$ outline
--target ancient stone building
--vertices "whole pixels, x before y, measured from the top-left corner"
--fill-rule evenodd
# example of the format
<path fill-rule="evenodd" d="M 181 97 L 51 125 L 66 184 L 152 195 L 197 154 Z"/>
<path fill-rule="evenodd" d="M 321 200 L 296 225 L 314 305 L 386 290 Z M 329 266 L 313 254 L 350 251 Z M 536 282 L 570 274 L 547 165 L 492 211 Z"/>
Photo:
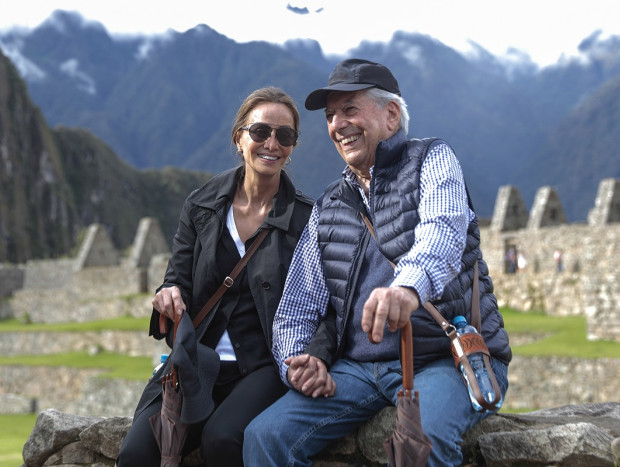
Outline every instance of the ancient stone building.
<path fill-rule="evenodd" d="M 597 198 L 589 214 L 587 224 L 567 224 L 561 201 L 553 187 L 543 187 L 539 189 L 528 217 L 521 197 L 515 186 L 500 187 L 490 227 L 481 229 L 483 252 L 490 269 L 499 303 L 521 310 L 541 310 L 549 314 L 564 315 L 581 314 L 588 318 L 588 338 L 620 341 L 620 256 L 616 252 L 620 244 L 620 181 L 613 179 L 607 179 L 600 182 Z"/>
<path fill-rule="evenodd" d="M 552 187 L 540 187 L 529 214 L 517 188 L 513 186 L 500 186 L 490 226 L 481 228 L 483 254 L 490 269 L 499 303 L 524 311 L 540 310 L 550 314 L 563 315 L 579 314 L 588 317 L 588 338 L 620 341 L 620 255 L 615 253 L 620 245 L 620 180 L 606 179 L 601 182 L 586 224 L 568 224 L 560 198 Z M 83 321 L 132 313 L 131 308 L 137 306 L 130 297 L 151 292 L 161 283 L 169 255 L 169 248 L 156 221 L 146 217 L 140 221 L 133 245 L 127 257 L 123 257 L 114 247 L 106 230 L 100 225 L 91 225 L 77 257 L 73 259 L 30 261 L 24 265 L 0 267 L 0 298 L 12 295 L 17 299 L 8 301 L 0 300 L 0 318 L 8 316 L 26 316 L 33 321 Z"/>

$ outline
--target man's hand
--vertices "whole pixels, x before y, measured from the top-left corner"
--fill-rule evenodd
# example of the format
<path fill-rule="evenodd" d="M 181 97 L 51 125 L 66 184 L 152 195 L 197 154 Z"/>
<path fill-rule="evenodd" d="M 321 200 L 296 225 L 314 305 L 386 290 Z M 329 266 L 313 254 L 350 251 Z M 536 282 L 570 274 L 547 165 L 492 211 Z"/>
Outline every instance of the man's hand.
<path fill-rule="evenodd" d="M 417 294 L 413 289 L 404 287 L 375 288 L 367 300 L 364 305 L 361 325 L 363 330 L 368 333 L 371 341 L 377 343 L 382 341 L 385 323 L 387 320 L 389 331 L 394 332 L 400 328 L 404 327 L 406 323 L 410 318 L 411 313 L 417 309 L 420 305 Z"/>
<path fill-rule="evenodd" d="M 163 288 L 156 294 L 152 301 L 153 308 L 157 310 L 160 314 L 165 316 L 174 321 L 174 313 L 181 315 L 185 309 L 185 305 L 182 298 L 179 288 L 175 286 Z"/>
<path fill-rule="evenodd" d="M 336 385 L 322 360 L 308 354 L 303 354 L 298 356 L 293 356 L 286 359 L 285 363 L 289 366 L 287 376 L 289 383 L 297 390 L 305 395 L 315 398 L 321 396 L 326 397 L 333 396 L 336 389 Z"/>

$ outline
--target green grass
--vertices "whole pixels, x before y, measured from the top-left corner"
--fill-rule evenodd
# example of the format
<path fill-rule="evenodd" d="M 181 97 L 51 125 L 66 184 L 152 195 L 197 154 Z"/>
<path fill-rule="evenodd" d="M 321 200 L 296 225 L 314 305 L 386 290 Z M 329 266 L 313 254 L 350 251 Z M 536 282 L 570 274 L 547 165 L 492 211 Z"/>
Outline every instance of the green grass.
<path fill-rule="evenodd" d="M 620 343 L 601 341 L 586 341 L 586 319 L 582 317 L 554 317 L 534 312 L 521 313 L 515 310 L 503 308 L 501 311 L 509 334 L 531 334 L 542 336 L 539 341 L 529 344 L 513 346 L 513 354 L 527 356 L 554 356 L 588 358 L 620 358 Z M 102 368 L 106 370 L 101 377 L 146 380 L 152 369 L 151 358 L 130 356 L 105 352 L 90 355 L 85 352 L 71 352 L 61 354 L 36 356 L 0 357 L 0 365 L 67 366 L 79 368 Z M 0 332 L 22 332 L 35 331 L 58 332 L 77 332 L 111 330 L 139 330 L 146 331 L 148 327 L 148 318 L 120 318 L 108 320 L 84 323 L 42 324 L 24 324 L 14 320 L 0 321 Z M 0 467 L 13 467 L 22 464 L 21 451 L 36 421 L 36 415 L 0 415 Z M 513 410 L 502 408 L 500 412 L 507 413 L 529 412 L 528 409 Z"/>
<path fill-rule="evenodd" d="M 504 318 L 506 328 L 509 334 L 533 334 L 542 336 L 540 340 L 527 344 L 512 347 L 513 353 L 517 355 L 528 356 L 552 356 L 585 358 L 589 359 L 596 358 L 620 358 L 620 343 L 608 341 L 587 341 L 587 327 L 586 318 L 582 316 L 565 316 L 561 317 L 551 316 L 536 312 L 523 313 L 510 309 L 503 308 L 501 311 Z"/>
<path fill-rule="evenodd" d="M 0 415 L 0 445 L 0 467 L 14 467 L 23 464 L 22 454 L 22 450 L 25 443 L 31 433 L 36 421 L 37 415 L 32 414 L 26 415 Z"/>
<path fill-rule="evenodd" d="M 91 355 L 86 352 L 69 352 L 60 354 L 6 357 L 0 357 L 0 366 L 15 365 L 50 366 L 67 366 L 77 368 L 100 368 L 104 370 L 100 377 L 128 379 L 132 380 L 146 380 L 151 373 L 153 367 L 151 359 L 146 357 L 131 357 L 126 355 L 103 352 Z M 30 324 L 21 323 L 17 320 L 6 320 L 0 321 L 0 332 L 79 332 L 111 330 L 124 331 L 143 331 L 147 333 L 149 318 L 136 318 L 124 317 L 115 319 L 80 323 Z M 23 464 L 22 449 L 32 430 L 36 421 L 37 414 L 19 415 L 0 415 L 0 467 L 14 467 Z"/>
<path fill-rule="evenodd" d="M 109 378 L 119 378 L 129 380 L 145 380 L 151 375 L 153 367 L 152 359 L 148 357 L 135 357 L 102 351 L 92 355 L 86 352 L 71 352 L 58 354 L 44 355 L 32 355 L 20 356 L 0 357 L 0 366 L 20 365 L 37 366 L 63 366 L 77 368 L 98 368 L 106 370 L 99 376 Z"/>
<path fill-rule="evenodd" d="M 0 333 L 8 332 L 84 332 L 109 330 L 126 331 L 147 331 L 150 318 L 142 318 L 122 317 L 107 320 L 103 320 L 80 323 L 75 322 L 63 323 L 53 323 L 49 324 L 43 323 L 23 323 L 16 319 L 0 320 Z"/>
<path fill-rule="evenodd" d="M 144 379 L 152 370 L 152 359 L 147 357 L 134 357 L 102 351 L 93 355 L 85 352 L 70 352 L 58 354 L 11 356 L 0 357 L 0 365 L 61 366 L 65 366 L 77 368 L 100 368 L 105 370 L 100 377 L 134 380 Z M 146 334 L 149 323 L 149 318 L 139 318 L 124 317 L 107 320 L 103 320 L 80 323 L 61 323 L 45 324 L 23 323 L 15 319 L 0 321 L 0 333 L 7 332 L 98 332 L 106 330 L 125 331 L 142 331 Z"/>

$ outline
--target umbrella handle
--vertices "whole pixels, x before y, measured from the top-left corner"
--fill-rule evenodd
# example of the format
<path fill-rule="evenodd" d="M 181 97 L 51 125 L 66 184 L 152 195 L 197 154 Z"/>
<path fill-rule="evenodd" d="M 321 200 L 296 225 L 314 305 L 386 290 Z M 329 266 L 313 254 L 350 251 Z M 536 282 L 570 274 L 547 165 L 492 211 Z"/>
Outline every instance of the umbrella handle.
<path fill-rule="evenodd" d="M 162 388 L 165 393 L 167 382 L 171 384 L 173 388 L 178 389 L 178 375 L 174 365 L 171 365 L 170 373 L 166 375 L 162 378 Z M 173 346 L 176 339 L 177 330 L 183 315 L 184 311 L 180 314 L 176 313 L 175 312 L 174 317 L 173 340 L 172 338 Z M 162 318 L 167 322 L 167 318 L 163 315 L 160 315 L 160 328 L 162 323 Z"/>
<path fill-rule="evenodd" d="M 161 334 L 167 334 L 169 329 L 168 325 L 169 319 L 164 315 L 160 313 L 159 320 L 159 329 Z M 176 336 L 177 329 L 182 315 L 175 313 L 173 335 L 173 343 Z"/>
<path fill-rule="evenodd" d="M 414 371 L 413 358 L 412 327 L 410 320 L 407 320 L 406 325 L 401 330 L 401 358 L 403 381 L 403 389 L 404 387 L 406 397 L 411 397 L 411 393 L 413 389 L 413 375 Z"/>
<path fill-rule="evenodd" d="M 181 313 L 174 313 L 174 319 L 173 338 L 173 344 L 175 341 L 178 327 L 180 323 L 182 316 L 185 311 L 184 309 Z"/>

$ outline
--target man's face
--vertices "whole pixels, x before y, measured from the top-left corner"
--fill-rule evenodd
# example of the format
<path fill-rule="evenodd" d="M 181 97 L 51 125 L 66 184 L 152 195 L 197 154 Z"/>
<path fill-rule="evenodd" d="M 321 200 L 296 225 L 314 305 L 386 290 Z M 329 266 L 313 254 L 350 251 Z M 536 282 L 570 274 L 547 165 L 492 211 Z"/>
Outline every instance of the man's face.
<path fill-rule="evenodd" d="M 393 101 L 383 108 L 379 107 L 375 101 L 367 94 L 366 90 L 351 92 L 334 91 L 329 94 L 325 111 L 329 135 L 333 141 L 338 151 L 349 167 L 357 174 L 365 177 L 369 176 L 369 170 L 374 165 L 375 153 L 378 143 L 391 137 L 397 130 L 400 117 L 400 109 L 397 103 Z"/>

